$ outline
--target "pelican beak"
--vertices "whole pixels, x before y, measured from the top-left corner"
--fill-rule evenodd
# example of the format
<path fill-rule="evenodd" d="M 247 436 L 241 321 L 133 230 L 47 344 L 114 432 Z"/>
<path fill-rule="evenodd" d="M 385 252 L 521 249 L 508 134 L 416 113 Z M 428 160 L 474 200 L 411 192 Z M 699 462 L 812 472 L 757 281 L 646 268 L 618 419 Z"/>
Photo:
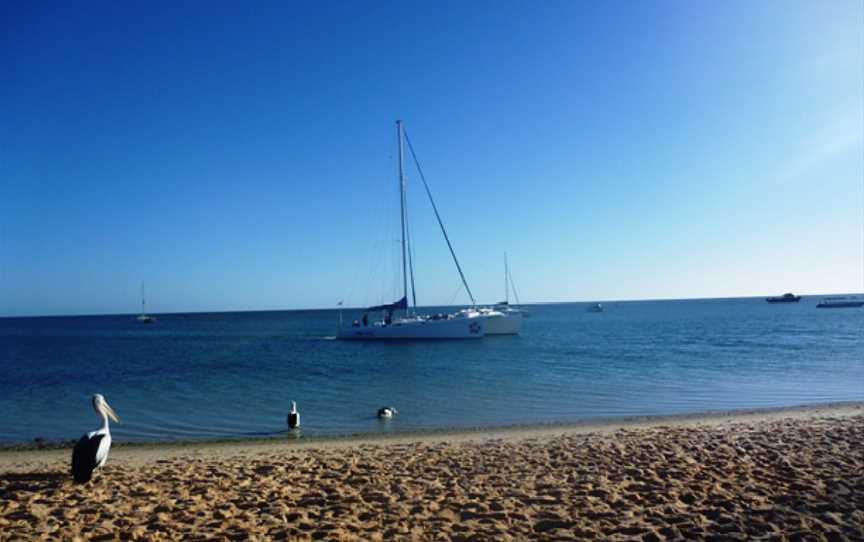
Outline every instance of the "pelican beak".
<path fill-rule="evenodd" d="M 106 414 L 117 423 L 121 423 L 117 415 L 113 410 L 112 407 L 105 402 L 104 405 L 104 409 Z"/>

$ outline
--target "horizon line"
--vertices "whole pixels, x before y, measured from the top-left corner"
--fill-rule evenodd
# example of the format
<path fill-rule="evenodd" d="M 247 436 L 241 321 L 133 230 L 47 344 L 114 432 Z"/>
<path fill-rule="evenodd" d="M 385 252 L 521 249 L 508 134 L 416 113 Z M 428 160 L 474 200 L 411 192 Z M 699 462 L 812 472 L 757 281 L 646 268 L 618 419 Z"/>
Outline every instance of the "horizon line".
<path fill-rule="evenodd" d="M 540 301 L 510 304 L 516 306 L 532 306 L 592 303 L 625 303 L 667 301 L 691 301 L 749 299 L 756 299 L 768 297 L 763 295 L 748 295 L 744 296 L 697 297 L 665 298 L 609 299 L 574 300 L 566 301 Z M 146 313 L 155 316 L 202 314 L 249 313 L 264 312 L 295 312 L 348 310 L 353 311 L 362 311 L 368 307 L 329 307 L 282 309 L 200 310 L 196 311 L 150 312 Z M 87 317 L 130 316 L 140 315 L 138 312 L 118 312 L 114 313 L 43 314 L 39 315 L 0 315 L 0 319 L 23 318 L 54 318 Z M 835 292 L 833 293 L 811 293 L 799 294 L 802 298 L 847 295 L 864 295 L 864 292 Z M 494 305 L 497 303 L 479 303 L 475 305 L 463 304 L 421 305 L 420 308 L 441 307 L 486 306 Z"/>

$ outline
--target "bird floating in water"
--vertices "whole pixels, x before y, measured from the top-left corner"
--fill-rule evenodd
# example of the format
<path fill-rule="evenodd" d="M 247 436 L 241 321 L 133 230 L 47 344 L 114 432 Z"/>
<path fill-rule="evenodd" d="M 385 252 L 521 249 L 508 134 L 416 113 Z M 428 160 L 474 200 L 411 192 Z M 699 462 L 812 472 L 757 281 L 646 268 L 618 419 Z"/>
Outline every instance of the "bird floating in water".
<path fill-rule="evenodd" d="M 291 401 L 292 405 L 291 410 L 287 418 L 287 423 L 290 429 L 295 429 L 300 427 L 300 415 L 297 409 L 295 401 Z"/>
<path fill-rule="evenodd" d="M 388 419 L 398 414 L 398 411 L 394 407 L 390 406 L 386 406 L 379 409 L 377 413 L 378 418 L 384 419 Z"/>
<path fill-rule="evenodd" d="M 90 480 L 95 469 L 103 466 L 107 460 L 111 443 L 111 438 L 109 426 L 109 417 L 119 424 L 120 420 L 101 394 L 95 394 L 92 398 L 92 406 L 102 420 L 102 426 L 97 430 L 84 434 L 74 447 L 72 458 L 72 471 L 75 481 L 79 483 L 85 483 Z"/>

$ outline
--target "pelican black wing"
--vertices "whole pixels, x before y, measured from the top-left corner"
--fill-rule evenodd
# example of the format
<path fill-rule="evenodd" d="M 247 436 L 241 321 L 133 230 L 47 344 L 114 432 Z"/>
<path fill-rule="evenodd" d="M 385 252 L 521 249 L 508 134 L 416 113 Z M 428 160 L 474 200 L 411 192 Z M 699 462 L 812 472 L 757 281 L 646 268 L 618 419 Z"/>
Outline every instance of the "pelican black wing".
<path fill-rule="evenodd" d="M 73 449 L 72 464 L 72 471 L 74 478 L 77 483 L 85 483 L 90 480 L 97 463 L 96 457 L 99 446 L 104 436 L 103 434 L 97 434 L 92 437 L 86 435 L 82 436 Z"/>

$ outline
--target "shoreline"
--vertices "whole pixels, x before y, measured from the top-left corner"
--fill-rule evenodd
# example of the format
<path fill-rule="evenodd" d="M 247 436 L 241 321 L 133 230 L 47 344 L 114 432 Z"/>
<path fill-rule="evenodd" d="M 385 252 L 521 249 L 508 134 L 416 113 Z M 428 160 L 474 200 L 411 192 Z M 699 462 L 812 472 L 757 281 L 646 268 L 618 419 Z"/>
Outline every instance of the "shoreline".
<path fill-rule="evenodd" d="M 88 484 L 75 484 L 70 477 L 68 449 L 0 452 L 0 540 L 172 540 L 199 539 L 466 542 L 480 540 L 638 540 L 645 542 L 693 540 L 864 540 L 864 403 L 845 404 L 622 420 L 612 422 L 322 440 L 289 443 L 252 441 L 118 447 Z"/>
<path fill-rule="evenodd" d="M 715 427 L 727 424 L 773 421 L 783 419 L 804 420 L 823 417 L 844 417 L 864 415 L 864 401 L 851 401 L 739 410 L 713 411 L 682 414 L 614 417 L 572 422 L 551 422 L 542 424 L 460 428 L 450 428 L 384 433 L 358 433 L 304 438 L 288 435 L 277 437 L 235 437 L 220 439 L 113 443 L 111 450 L 111 460 L 123 460 L 136 463 L 191 454 L 198 456 L 215 455 L 223 457 L 248 453 L 318 449 L 340 449 L 369 446 L 383 446 L 416 443 L 456 443 L 495 440 L 507 441 L 570 435 L 609 435 L 621 431 L 647 430 L 662 427 Z M 0 446 L 0 474 L 8 469 L 25 468 L 61 459 L 66 459 L 76 441 L 50 442 L 43 446 L 27 443 Z"/>

